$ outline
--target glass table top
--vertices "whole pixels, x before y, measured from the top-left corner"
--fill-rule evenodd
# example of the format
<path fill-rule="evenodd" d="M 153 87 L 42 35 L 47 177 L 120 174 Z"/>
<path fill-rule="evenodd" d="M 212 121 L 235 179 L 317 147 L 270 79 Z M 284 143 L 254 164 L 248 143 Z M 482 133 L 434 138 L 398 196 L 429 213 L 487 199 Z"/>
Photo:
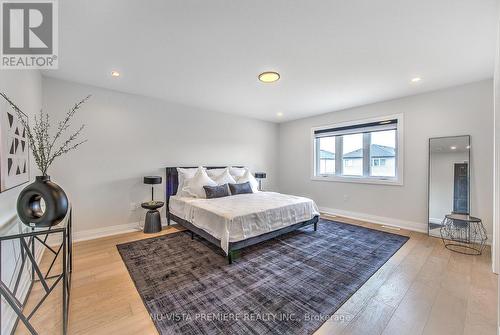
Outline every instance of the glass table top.
<path fill-rule="evenodd" d="M 481 219 L 465 214 L 449 214 L 445 216 L 447 217 L 446 218 L 453 220 L 458 220 L 470 222 L 481 222 Z"/>
<path fill-rule="evenodd" d="M 40 226 L 31 227 L 25 224 L 21 221 L 17 215 L 14 219 L 4 225 L 0 227 L 0 240 L 5 240 L 36 235 L 43 235 L 49 233 L 63 232 L 68 226 L 71 209 L 69 209 L 65 218 L 61 222 L 56 225 L 49 227 L 38 227 Z"/>

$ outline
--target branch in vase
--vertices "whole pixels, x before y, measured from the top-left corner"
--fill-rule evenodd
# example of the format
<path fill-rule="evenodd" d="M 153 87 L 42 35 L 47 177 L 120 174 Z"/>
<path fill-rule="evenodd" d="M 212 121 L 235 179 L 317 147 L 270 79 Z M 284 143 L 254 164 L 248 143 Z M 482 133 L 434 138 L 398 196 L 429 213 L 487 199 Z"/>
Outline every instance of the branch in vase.
<path fill-rule="evenodd" d="M 4 93 L 0 92 L 0 95 L 9 103 L 11 107 L 16 113 L 19 119 L 26 130 L 29 143 L 37 166 L 44 176 L 47 174 L 48 169 L 56 158 L 76 148 L 88 140 L 82 141 L 73 145 L 72 144 L 80 134 L 85 126 L 83 125 L 74 133 L 53 153 L 54 146 L 56 142 L 64 132 L 70 126 L 69 121 L 81 107 L 90 97 L 90 94 L 72 107 L 67 113 L 64 119 L 58 123 L 58 129 L 52 140 L 50 137 L 50 119 L 48 113 L 44 114 L 41 109 L 38 118 L 34 115 L 34 124 L 32 128 L 24 118 L 22 112 L 13 101 L 10 100 Z"/>

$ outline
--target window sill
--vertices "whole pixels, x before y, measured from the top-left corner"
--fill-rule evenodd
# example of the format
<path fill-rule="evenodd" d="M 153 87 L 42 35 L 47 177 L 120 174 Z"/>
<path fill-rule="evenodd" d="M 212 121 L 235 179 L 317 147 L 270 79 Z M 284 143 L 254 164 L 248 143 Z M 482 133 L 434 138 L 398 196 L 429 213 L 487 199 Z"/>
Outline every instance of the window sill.
<path fill-rule="evenodd" d="M 402 180 L 395 178 L 388 178 L 384 179 L 375 177 L 367 177 L 345 176 L 312 176 L 310 180 L 316 181 L 339 182 L 352 183 L 371 184 L 386 185 L 399 186 L 403 186 Z"/>

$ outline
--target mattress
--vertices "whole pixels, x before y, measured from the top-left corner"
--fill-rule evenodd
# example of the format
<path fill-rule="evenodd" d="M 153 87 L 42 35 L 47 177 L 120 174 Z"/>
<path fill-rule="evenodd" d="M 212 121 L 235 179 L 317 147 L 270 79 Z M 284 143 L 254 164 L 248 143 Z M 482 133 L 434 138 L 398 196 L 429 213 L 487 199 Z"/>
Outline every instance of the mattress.
<path fill-rule="evenodd" d="M 171 213 L 191 223 L 221 241 L 221 247 L 227 254 L 229 243 L 243 240 L 276 230 L 311 219 L 319 214 L 318 208 L 312 199 L 272 192 L 258 192 L 250 194 L 241 194 L 227 197 L 212 199 L 204 199 L 175 196 L 171 196 L 169 202 L 169 209 Z"/>

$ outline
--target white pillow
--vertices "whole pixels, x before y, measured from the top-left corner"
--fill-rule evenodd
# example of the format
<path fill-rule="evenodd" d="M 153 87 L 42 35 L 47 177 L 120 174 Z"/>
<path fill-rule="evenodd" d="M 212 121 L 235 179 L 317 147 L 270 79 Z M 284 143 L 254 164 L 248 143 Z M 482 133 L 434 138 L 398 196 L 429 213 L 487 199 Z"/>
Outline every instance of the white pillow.
<path fill-rule="evenodd" d="M 213 179 L 214 179 L 222 175 L 228 168 L 226 166 L 226 168 L 208 169 L 206 170 L 209 177 Z"/>
<path fill-rule="evenodd" d="M 230 174 L 237 179 L 237 178 L 242 177 L 245 173 L 247 169 L 248 168 L 244 168 L 230 167 Z"/>
<path fill-rule="evenodd" d="M 200 167 L 196 168 L 177 168 L 178 176 L 178 186 L 177 195 L 182 196 L 190 196 L 182 193 L 185 193 L 181 190 L 186 186 L 186 181 L 194 177 L 194 176 Z"/>
<path fill-rule="evenodd" d="M 241 177 L 237 178 L 237 183 L 242 183 L 249 182 L 252 189 L 253 193 L 255 193 L 259 192 L 258 187 L 258 182 L 248 169 L 245 169 L 245 172 Z"/>
<path fill-rule="evenodd" d="M 203 186 L 217 186 L 217 183 L 215 182 L 208 176 L 206 171 L 201 166 L 197 171 L 193 178 L 187 180 L 185 185 L 182 191 L 194 197 L 199 198 L 206 198 L 206 194 Z"/>
<path fill-rule="evenodd" d="M 228 168 L 227 168 L 220 175 L 212 179 L 218 184 L 216 185 L 222 185 L 230 183 L 236 183 L 236 181 L 231 175 Z"/>

